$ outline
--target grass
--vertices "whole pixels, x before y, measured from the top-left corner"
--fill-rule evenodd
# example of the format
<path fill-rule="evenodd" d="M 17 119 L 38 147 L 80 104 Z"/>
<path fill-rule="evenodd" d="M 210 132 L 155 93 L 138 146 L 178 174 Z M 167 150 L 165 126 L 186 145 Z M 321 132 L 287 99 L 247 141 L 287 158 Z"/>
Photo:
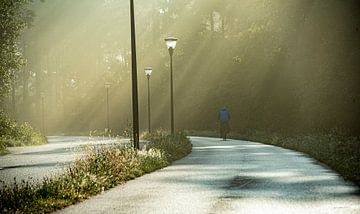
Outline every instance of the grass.
<path fill-rule="evenodd" d="M 146 139 L 151 140 L 150 146 L 146 149 L 138 151 L 128 147 L 120 147 L 118 143 L 110 146 L 94 147 L 88 146 L 84 148 L 84 155 L 82 155 L 72 164 L 65 168 L 64 172 L 56 176 L 50 178 L 46 178 L 40 183 L 36 184 L 26 181 L 17 183 L 15 179 L 13 185 L 5 186 L 4 181 L 0 193 L 1 197 L 0 202 L 0 213 L 49 213 L 84 200 L 92 196 L 103 192 L 127 181 L 169 165 L 172 161 L 183 157 L 191 152 L 191 145 L 189 140 L 184 134 L 180 133 L 172 136 L 164 132 L 159 131 L 151 134 L 145 134 Z"/>
<path fill-rule="evenodd" d="M 341 174 L 344 179 L 351 181 L 360 187 L 360 138 L 356 137 L 350 136 L 343 131 L 334 129 L 326 133 L 320 133 L 294 136 L 290 136 L 283 134 L 264 132 L 253 130 L 240 133 L 229 133 L 229 138 L 253 141 L 269 144 L 286 148 L 302 152 L 307 154 L 330 167 L 331 168 Z M 191 135 L 213 137 L 219 137 L 219 133 L 212 131 L 187 131 L 186 134 Z"/>
<path fill-rule="evenodd" d="M 7 116 L 4 111 L 0 110 L 0 155 L 8 154 L 7 147 L 22 146 L 37 145 L 44 144 L 48 143 L 46 137 L 42 135 L 40 131 L 32 127 L 30 124 L 26 123 L 19 124 Z"/>
<path fill-rule="evenodd" d="M 150 147 L 156 148 L 167 152 L 165 153 L 167 161 L 171 162 L 179 159 L 185 156 L 190 153 L 192 149 L 192 145 L 186 135 L 186 134 L 181 132 L 174 135 L 171 135 L 161 130 L 159 130 L 151 133 L 145 132 L 147 133 L 142 134 L 141 138 L 145 140 L 147 140 L 151 142 Z"/>

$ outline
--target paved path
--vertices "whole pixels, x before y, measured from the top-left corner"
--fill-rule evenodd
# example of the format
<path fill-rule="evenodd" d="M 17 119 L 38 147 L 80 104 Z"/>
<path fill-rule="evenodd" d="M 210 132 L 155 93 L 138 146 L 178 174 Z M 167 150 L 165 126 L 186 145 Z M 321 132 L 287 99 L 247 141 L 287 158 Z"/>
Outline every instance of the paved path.
<path fill-rule="evenodd" d="M 32 180 L 36 182 L 44 177 L 57 173 L 62 169 L 64 164 L 71 163 L 79 152 L 75 150 L 81 145 L 89 144 L 94 145 L 114 143 L 120 141 L 120 139 L 115 138 L 91 137 L 57 136 L 48 137 L 49 143 L 45 145 L 24 147 L 12 147 L 7 149 L 12 153 L 1 157 L 0 155 L 0 180 L 4 181 L 8 184 L 12 183 L 15 177 L 17 181 L 26 180 Z M 123 139 L 121 140 L 125 142 L 129 140 Z"/>
<path fill-rule="evenodd" d="M 251 142 L 232 140 L 224 142 L 214 138 L 206 138 L 192 137 L 193 152 L 185 158 L 174 163 L 173 165 L 136 179 L 83 202 L 60 211 L 60 213 L 157 213 L 258 213 L 312 213 L 316 214 L 327 213 L 360 213 L 360 202 L 359 189 L 344 181 L 337 174 L 308 157 L 300 153 L 272 146 Z"/>

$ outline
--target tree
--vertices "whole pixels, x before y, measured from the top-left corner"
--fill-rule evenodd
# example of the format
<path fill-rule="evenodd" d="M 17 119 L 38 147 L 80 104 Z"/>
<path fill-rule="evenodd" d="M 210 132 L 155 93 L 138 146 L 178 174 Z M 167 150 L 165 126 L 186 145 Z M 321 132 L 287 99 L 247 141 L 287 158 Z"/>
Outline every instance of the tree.
<path fill-rule="evenodd" d="M 25 29 L 30 26 L 34 15 L 32 11 L 27 8 L 31 0 L 1 0 L 0 3 L 0 100 L 2 105 L 4 97 L 11 87 L 11 82 L 15 76 L 14 74 L 19 71 L 20 68 L 23 63 L 21 52 L 19 50 L 19 37 L 23 31 Z"/>

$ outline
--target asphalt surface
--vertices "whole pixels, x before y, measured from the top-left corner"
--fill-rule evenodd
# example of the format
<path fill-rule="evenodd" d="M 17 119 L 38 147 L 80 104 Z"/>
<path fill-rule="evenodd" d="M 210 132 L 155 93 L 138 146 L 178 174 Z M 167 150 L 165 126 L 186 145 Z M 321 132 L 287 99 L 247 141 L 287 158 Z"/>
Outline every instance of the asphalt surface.
<path fill-rule="evenodd" d="M 346 182 L 337 174 L 304 154 L 281 148 L 252 142 L 234 140 L 224 141 L 214 138 L 208 138 L 192 137 L 193 149 L 192 153 L 184 159 L 175 162 L 170 166 L 135 179 L 83 202 L 59 211 L 59 213 L 184 213 L 294 213 L 342 213 L 350 214 L 360 213 L 360 202 L 359 189 L 350 183 Z"/>
<path fill-rule="evenodd" d="M 4 156 L 0 156 L 0 180 L 4 181 L 8 185 L 12 185 L 15 177 L 18 183 L 22 180 L 34 182 L 39 182 L 46 176 L 50 176 L 55 175 L 63 170 L 65 165 L 71 163 L 76 157 L 81 154 L 81 150 L 78 149 L 82 145 L 91 145 L 96 146 L 106 144 L 110 144 L 121 141 L 123 144 L 129 140 L 115 138 L 93 137 L 58 136 L 50 136 L 48 139 L 48 144 L 44 145 L 24 147 L 14 147 L 8 148 L 10 154 Z"/>

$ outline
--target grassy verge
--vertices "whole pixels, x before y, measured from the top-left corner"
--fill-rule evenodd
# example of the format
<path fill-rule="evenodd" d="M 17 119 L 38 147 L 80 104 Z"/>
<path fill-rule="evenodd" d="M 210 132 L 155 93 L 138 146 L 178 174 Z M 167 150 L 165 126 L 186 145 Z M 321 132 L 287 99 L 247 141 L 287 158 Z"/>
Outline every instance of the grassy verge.
<path fill-rule="evenodd" d="M 19 124 L 7 116 L 4 111 L 0 110 L 0 156 L 7 153 L 6 147 L 22 146 L 37 145 L 48 143 L 46 137 L 42 135 L 39 131 L 34 128 L 27 123 Z"/>
<path fill-rule="evenodd" d="M 360 187 L 360 137 L 351 137 L 342 132 L 333 130 L 328 133 L 313 134 L 294 136 L 288 136 L 281 134 L 256 131 L 249 131 L 241 133 L 230 133 L 229 138 L 253 141 L 264 143 L 291 149 L 305 153 L 325 164 L 342 175 L 345 179 L 353 182 Z M 214 137 L 219 137 L 219 134 L 213 131 L 188 131 L 187 134 L 192 135 Z"/>
<path fill-rule="evenodd" d="M 163 131 L 155 131 L 157 132 L 147 133 L 149 132 L 145 133 L 140 137 L 153 143 L 150 144 L 150 148 L 156 148 L 165 151 L 166 159 L 169 162 L 171 162 L 179 159 L 185 156 L 190 153 L 192 149 L 192 145 L 187 137 L 185 133 L 178 133 L 174 135 L 171 135 Z"/>
<path fill-rule="evenodd" d="M 28 182 L 14 183 L 14 185 L 4 187 L 0 189 L 0 213 L 49 213 L 81 201 L 134 178 L 169 165 L 174 160 L 186 156 L 191 150 L 191 145 L 189 139 L 183 134 L 178 134 L 171 136 L 163 132 L 157 132 L 153 134 L 146 134 L 146 138 L 152 141 L 150 147 L 145 150 L 137 151 L 130 148 L 125 148 L 115 144 L 110 146 L 98 147 L 86 147 L 84 155 L 82 155 L 71 165 L 67 167 L 63 173 L 52 178 L 45 178 L 41 184 L 35 184 Z"/>

